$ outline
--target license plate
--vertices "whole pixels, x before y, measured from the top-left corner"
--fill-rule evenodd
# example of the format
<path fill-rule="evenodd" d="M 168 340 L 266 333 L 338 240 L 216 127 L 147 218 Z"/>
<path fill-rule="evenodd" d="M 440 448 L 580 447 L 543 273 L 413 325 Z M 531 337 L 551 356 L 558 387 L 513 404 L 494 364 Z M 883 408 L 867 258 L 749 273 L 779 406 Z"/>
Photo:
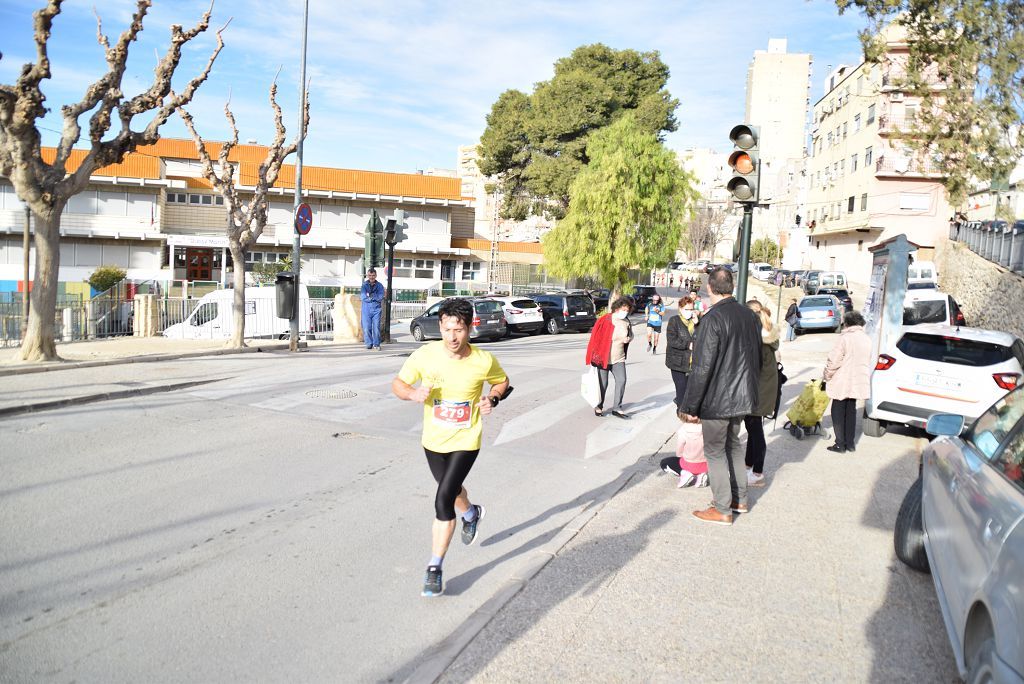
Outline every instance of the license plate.
<path fill-rule="evenodd" d="M 587 315 L 586 312 L 576 312 L 575 315 L 578 316 L 583 316 Z"/>
<path fill-rule="evenodd" d="M 825 317 L 827 313 L 820 311 L 812 311 L 805 314 L 804 313 L 804 317 L 811 319 L 820 319 Z"/>
<path fill-rule="evenodd" d="M 497 320 L 489 320 L 485 323 L 488 324 L 497 324 L 500 322 Z"/>
<path fill-rule="evenodd" d="M 963 387 L 963 383 L 958 379 L 928 374 L 920 374 L 915 374 L 914 383 L 920 387 L 935 388 L 960 391 Z"/>

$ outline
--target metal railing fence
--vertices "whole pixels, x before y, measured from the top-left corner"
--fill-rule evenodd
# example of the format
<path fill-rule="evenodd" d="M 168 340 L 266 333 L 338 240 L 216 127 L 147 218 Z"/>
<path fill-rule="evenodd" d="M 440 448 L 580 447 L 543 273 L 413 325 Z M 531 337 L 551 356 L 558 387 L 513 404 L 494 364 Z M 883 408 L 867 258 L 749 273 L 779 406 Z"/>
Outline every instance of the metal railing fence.
<path fill-rule="evenodd" d="M 949 239 L 961 243 L 980 256 L 1013 272 L 1024 275 L 1024 220 L 1017 220 L 1012 223 L 1000 220 L 990 220 L 986 221 L 950 222 Z"/>

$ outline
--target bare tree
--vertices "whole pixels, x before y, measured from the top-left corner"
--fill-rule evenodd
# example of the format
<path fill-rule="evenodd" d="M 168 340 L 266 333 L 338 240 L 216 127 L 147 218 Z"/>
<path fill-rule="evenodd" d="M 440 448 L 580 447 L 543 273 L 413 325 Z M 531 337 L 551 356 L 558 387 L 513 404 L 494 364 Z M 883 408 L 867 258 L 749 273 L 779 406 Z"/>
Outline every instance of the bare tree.
<path fill-rule="evenodd" d="M 152 0 L 139 0 L 129 26 L 112 46 L 97 15 L 97 40 L 104 50 L 108 71 L 88 87 L 80 102 L 62 106 L 63 128 L 53 162 L 44 161 L 37 121 L 48 113 L 40 82 L 51 77 L 47 48 L 54 18 L 60 13 L 63 0 L 49 0 L 46 6 L 34 13 L 34 38 L 36 46 L 36 62 L 25 64 L 15 85 L 0 84 L 0 174 L 10 179 L 18 197 L 28 204 L 35 218 L 36 262 L 29 323 L 18 358 L 28 361 L 57 360 L 54 329 L 59 266 L 59 243 L 61 214 L 69 198 L 85 189 L 94 170 L 120 161 L 139 145 L 153 144 L 159 137 L 158 129 L 177 108 L 191 101 L 197 88 L 205 81 L 224 43 L 218 30 L 217 45 L 202 72 L 177 95 L 171 92 L 171 79 L 180 61 L 183 46 L 208 28 L 213 4 L 194 27 L 184 31 L 180 25 L 170 26 L 170 45 L 156 65 L 153 83 L 147 90 L 125 101 L 121 86 L 130 47 L 141 30 Z M 87 139 L 89 145 L 72 172 L 67 171 L 75 147 L 82 135 L 79 118 L 90 111 Z M 153 117 L 142 131 L 131 131 L 132 118 L 153 111 Z M 115 114 L 121 127 L 111 139 L 104 140 L 112 125 Z"/>
<path fill-rule="evenodd" d="M 710 207 L 706 205 L 699 207 L 695 210 L 689 223 L 685 228 L 683 234 L 693 252 L 693 258 L 699 258 L 701 254 L 707 253 L 712 256 L 715 248 L 727 233 L 728 214 L 724 209 Z"/>
<path fill-rule="evenodd" d="M 273 187 L 285 159 L 297 150 L 299 136 L 285 146 L 286 133 L 281 109 L 276 100 L 276 78 L 269 90 L 269 101 L 274 113 L 275 135 L 266 156 L 257 169 L 252 197 L 245 203 L 241 200 L 236 182 L 236 168 L 229 159 L 231 151 L 240 142 L 235 118 L 230 109 L 230 97 L 223 110 L 232 130 L 232 140 L 221 144 L 216 168 L 205 142 L 196 130 L 192 116 L 181 106 L 178 112 L 190 132 L 197 149 L 205 177 L 224 198 L 228 214 L 226 231 L 229 249 L 234 264 L 233 279 L 233 333 L 228 345 L 237 348 L 244 347 L 245 312 L 244 307 L 245 273 L 245 252 L 256 243 L 267 223 L 269 203 L 267 197 L 269 189 Z M 308 129 L 309 115 L 308 97 L 303 105 L 304 129 Z"/>

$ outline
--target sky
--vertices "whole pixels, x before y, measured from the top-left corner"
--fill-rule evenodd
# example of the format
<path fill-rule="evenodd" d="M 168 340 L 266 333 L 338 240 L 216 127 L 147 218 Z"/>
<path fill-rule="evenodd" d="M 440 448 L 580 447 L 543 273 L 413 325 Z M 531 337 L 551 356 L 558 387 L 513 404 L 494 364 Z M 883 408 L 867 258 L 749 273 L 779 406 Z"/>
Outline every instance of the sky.
<path fill-rule="evenodd" d="M 821 97 L 828 67 L 861 62 L 859 32 L 866 20 L 853 10 L 840 17 L 833 0 L 690 0 L 660 1 L 491 0 L 487 2 L 395 0 L 310 0 L 306 77 L 310 83 L 311 120 L 304 151 L 304 164 L 395 172 L 456 167 L 457 146 L 478 142 L 493 102 L 507 88 L 530 92 L 535 84 L 552 77 L 554 62 L 581 45 L 600 42 L 617 49 L 657 50 L 671 71 L 668 91 L 681 102 L 677 115 L 679 130 L 667 136 L 666 144 L 676 151 L 698 146 L 726 151 L 730 126 L 743 121 L 746 74 L 755 49 L 766 49 L 770 38 L 788 38 L 788 52 L 809 52 L 813 58 L 812 103 Z M 270 142 L 274 130 L 267 92 L 276 75 L 289 139 L 297 131 L 303 8 L 301 0 L 215 0 L 210 30 L 187 45 L 173 84 L 179 88 L 202 69 L 215 45 L 214 29 L 230 22 L 223 32 L 225 47 L 189 108 L 204 139 L 225 140 L 230 132 L 222 110 L 229 97 L 242 141 Z M 129 23 L 135 0 L 68 0 L 54 22 L 49 48 L 53 77 L 42 87 L 52 111 L 39 125 L 46 145 L 59 140 L 60 105 L 79 101 L 87 86 L 105 71 L 103 52 L 96 39 L 96 10 L 112 43 Z M 208 0 L 154 0 L 137 44 L 132 47 L 122 90 L 128 98 L 150 86 L 157 53 L 167 50 L 170 24 L 193 25 L 209 6 Z M 24 63 L 35 58 L 31 16 L 44 0 L 3 0 L 0 4 L 0 83 L 14 84 Z M 161 130 L 164 137 L 189 137 L 176 115 Z"/>

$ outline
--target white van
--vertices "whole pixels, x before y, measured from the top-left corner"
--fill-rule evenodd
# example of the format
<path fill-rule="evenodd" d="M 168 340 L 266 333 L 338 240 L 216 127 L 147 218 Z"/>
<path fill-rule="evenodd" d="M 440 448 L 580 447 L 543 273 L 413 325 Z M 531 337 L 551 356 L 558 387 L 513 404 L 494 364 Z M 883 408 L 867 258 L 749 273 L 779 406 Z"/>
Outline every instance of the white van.
<path fill-rule="evenodd" d="M 232 310 L 234 289 L 223 289 L 211 292 L 203 296 L 194 310 L 183 322 L 170 326 L 162 332 L 164 337 L 179 339 L 228 339 L 232 336 L 234 324 Z M 276 314 L 276 286 L 245 287 L 245 338 L 284 338 L 290 334 L 290 323 L 288 319 L 278 318 Z M 301 284 L 299 325 L 301 334 L 308 334 L 310 330 L 311 310 L 307 287 Z"/>
<path fill-rule="evenodd" d="M 831 289 L 844 289 L 849 291 L 848 283 L 844 272 L 830 271 L 821 271 L 818 277 L 818 289 L 824 288 Z"/>
<path fill-rule="evenodd" d="M 937 275 L 938 275 L 933 262 L 927 261 L 916 261 L 908 266 L 908 281 L 907 290 L 922 289 L 938 289 Z"/>
<path fill-rule="evenodd" d="M 773 267 L 769 264 L 761 262 L 753 264 L 750 269 L 750 274 L 756 279 L 763 281 L 771 281 L 774 271 Z"/>

